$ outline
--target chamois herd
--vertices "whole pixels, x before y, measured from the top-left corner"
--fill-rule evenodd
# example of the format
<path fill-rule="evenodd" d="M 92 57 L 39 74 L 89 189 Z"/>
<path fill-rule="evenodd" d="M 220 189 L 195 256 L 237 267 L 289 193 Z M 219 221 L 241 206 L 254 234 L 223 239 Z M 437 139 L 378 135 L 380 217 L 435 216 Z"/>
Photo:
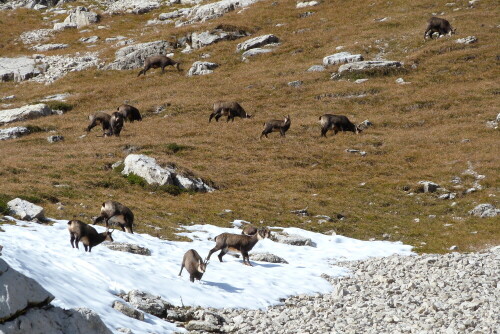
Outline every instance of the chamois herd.
<path fill-rule="evenodd" d="M 188 250 L 183 257 L 179 277 L 185 267 L 190 276 L 190 281 L 200 280 L 205 272 L 210 258 L 213 253 L 220 251 L 218 258 L 223 263 L 222 257 L 229 251 L 239 251 L 243 258 L 243 264 L 251 266 L 248 253 L 258 241 L 271 236 L 269 229 L 246 225 L 241 234 L 222 233 L 215 238 L 216 245 L 210 250 L 204 261 L 195 249 Z M 83 222 L 76 220 L 72 220 L 68 222 L 71 246 L 78 248 L 79 241 L 83 243 L 85 250 L 90 252 L 93 247 L 105 241 L 113 241 L 112 234 L 114 230 L 108 230 L 111 224 L 118 225 L 124 232 L 133 233 L 134 215 L 130 209 L 118 202 L 108 201 L 102 204 L 100 216 L 92 218 L 93 224 L 102 223 L 106 224 L 106 232 L 98 233 L 95 228 Z M 110 115 L 101 111 L 89 116 L 89 123 L 86 129 L 87 133 L 97 125 L 101 125 L 104 136 L 119 136 L 125 122 L 141 121 L 142 117 L 138 109 L 128 104 L 122 104 Z M 361 127 L 354 124 L 344 115 L 325 114 L 319 117 L 321 128 L 321 136 L 326 138 L 326 133 L 331 130 L 335 135 L 340 131 L 344 132 L 349 131 L 357 134 L 362 131 Z M 252 118 L 237 101 L 220 101 L 213 104 L 213 111 L 209 116 L 209 123 L 214 119 L 217 123 L 222 116 L 227 116 L 226 122 L 233 121 L 235 117 Z M 172 66 L 181 72 L 180 63 L 162 55 L 157 55 L 145 59 L 144 67 L 137 76 L 145 75 L 150 68 L 161 68 L 163 74 L 166 66 Z M 432 37 L 434 33 L 451 35 L 456 31 L 446 19 L 432 17 L 428 22 L 423 38 Z M 266 137 L 273 132 L 279 132 L 283 138 L 291 125 L 291 119 L 288 114 L 283 120 L 269 120 L 264 123 L 264 127 L 259 138 Z"/>

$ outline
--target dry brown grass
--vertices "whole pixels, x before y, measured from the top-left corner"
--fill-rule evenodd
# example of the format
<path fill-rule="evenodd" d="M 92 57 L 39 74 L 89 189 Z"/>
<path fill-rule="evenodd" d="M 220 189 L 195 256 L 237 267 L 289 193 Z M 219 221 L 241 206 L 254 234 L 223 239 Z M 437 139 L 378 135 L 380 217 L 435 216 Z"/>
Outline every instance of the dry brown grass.
<path fill-rule="evenodd" d="M 262 1 L 240 14 L 230 13 L 220 19 L 180 29 L 171 26 L 143 27 L 145 21 L 168 9 L 141 16 L 123 15 L 104 17 L 102 23 L 111 28 L 82 34 L 69 30 L 54 37 L 53 41 L 70 43 L 70 49 L 53 51 L 59 53 L 88 50 L 76 40 L 83 36 L 100 35 L 99 49 L 106 60 L 111 60 L 116 49 L 103 42 L 105 38 L 120 34 L 145 42 L 212 28 L 221 23 L 243 27 L 257 34 L 274 33 L 283 40 L 275 52 L 243 63 L 234 51 L 240 40 L 219 43 L 189 54 L 175 53 L 185 69 L 203 53 L 211 53 L 210 60 L 222 65 L 211 75 L 191 79 L 171 69 L 163 76 L 156 69 L 136 79 L 137 71 L 88 71 L 71 74 L 49 86 L 28 83 L 0 85 L 0 96 L 16 94 L 15 105 L 33 102 L 49 94 L 70 92 L 74 109 L 64 115 L 30 121 L 25 124 L 56 128 L 66 138 L 65 142 L 48 145 L 44 132 L 1 143 L 1 193 L 10 196 L 29 196 L 43 205 L 50 217 L 88 219 L 97 213 L 103 200 L 113 198 L 129 206 L 136 214 L 139 231 L 157 234 L 148 224 L 164 227 L 158 234 L 171 238 L 180 224 L 205 223 L 224 225 L 236 218 L 269 225 L 296 226 L 318 231 L 334 230 L 338 233 L 358 238 L 381 238 L 386 232 L 391 238 L 415 245 L 421 252 L 442 252 L 457 244 L 464 252 L 500 243 L 499 221 L 469 217 L 467 211 L 479 203 L 489 202 L 498 205 L 499 171 L 498 131 L 486 128 L 484 123 L 498 114 L 498 32 L 494 1 L 482 0 L 475 8 L 456 11 L 432 1 L 409 2 L 331 1 L 309 9 L 294 9 L 295 1 L 288 0 L 272 5 L 272 1 Z M 185 194 L 174 196 L 131 185 L 117 173 L 102 167 L 125 157 L 124 145 L 142 146 L 141 152 L 165 162 L 175 163 L 218 185 L 221 189 L 211 194 Z M 340 44 L 349 52 L 361 52 L 366 59 L 372 59 L 384 48 L 384 58 L 404 61 L 408 70 L 403 76 L 411 85 L 396 85 L 394 75 L 375 77 L 360 85 L 347 81 L 331 81 L 330 76 L 336 66 L 320 73 L 304 72 L 309 66 L 320 63 L 324 56 L 334 53 Z M 428 194 L 409 196 L 401 189 L 428 178 L 452 190 L 451 177 L 460 175 L 467 167 L 470 160 L 478 172 L 486 175 L 485 190 L 456 198 L 457 206 Z M 143 122 L 127 124 L 121 138 L 99 138 L 96 130 L 81 140 L 88 114 L 98 110 L 111 111 L 125 101 L 137 106 L 144 114 Z M 8 34 L 0 34 L 1 54 L 11 55 L 29 52 L 20 45 L 11 46 L 20 32 L 42 27 L 40 14 L 28 11 L 0 12 L 0 31 L 13 27 Z M 320 139 L 318 117 L 325 113 L 345 114 L 356 123 L 368 119 L 376 125 L 357 136 L 347 133 Z M 207 123 L 212 103 L 221 99 L 239 101 L 254 119 Z M 422 38 L 427 19 L 432 12 L 442 12 L 458 28 L 459 36 L 424 42 Z M 264 120 L 291 114 L 292 124 L 285 140 L 273 133 L 268 140 L 257 141 Z M 321 224 L 290 214 L 291 210 L 306 207 L 314 214 L 345 215 L 345 220 Z M 465 46 L 454 43 L 455 38 L 476 35 L 480 43 Z M 145 111 L 166 102 L 171 104 L 164 113 L 157 115 Z M 192 148 L 173 154 L 165 146 L 171 142 Z M 367 157 L 346 153 L 346 147 L 368 151 Z M 287 82 L 299 79 L 305 81 L 301 88 L 288 87 Z M 299 19 L 298 14 L 308 10 L 316 11 L 311 17 Z M 20 15 L 29 19 L 25 25 L 14 24 Z M 368 93 L 364 98 L 349 98 L 353 93 Z M 64 202 L 65 210 L 56 210 L 56 201 Z M 374 22 L 380 17 L 390 17 L 389 22 Z M 232 213 L 221 214 L 224 209 L 232 209 Z"/>

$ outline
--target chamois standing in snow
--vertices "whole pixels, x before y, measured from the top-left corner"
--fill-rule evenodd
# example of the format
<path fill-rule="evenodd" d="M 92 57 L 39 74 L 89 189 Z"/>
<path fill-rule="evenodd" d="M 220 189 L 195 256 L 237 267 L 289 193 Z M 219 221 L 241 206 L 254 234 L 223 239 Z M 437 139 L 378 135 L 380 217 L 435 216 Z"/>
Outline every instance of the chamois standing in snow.
<path fill-rule="evenodd" d="M 243 264 L 246 265 L 252 266 L 249 260 L 249 256 L 248 252 L 252 249 L 259 240 L 270 237 L 271 234 L 268 228 L 259 228 L 257 233 L 251 236 L 239 234 L 222 233 L 215 238 L 216 246 L 210 250 L 207 257 L 207 261 L 209 260 L 211 255 L 216 251 L 221 250 L 218 256 L 220 262 L 223 262 L 222 258 L 230 249 L 240 251 L 242 255 L 243 259 Z"/>
<path fill-rule="evenodd" d="M 441 36 L 446 34 L 450 35 L 455 34 L 456 30 L 451 25 L 448 20 L 436 17 L 431 17 L 429 21 L 428 20 L 428 25 L 425 31 L 424 36 L 424 41 L 426 38 L 428 34 L 431 39 L 432 39 L 432 34 L 436 32 Z"/>
<path fill-rule="evenodd" d="M 181 269 L 178 276 L 181 276 L 183 268 L 186 268 L 190 275 L 190 282 L 194 282 L 195 279 L 200 280 L 205 272 L 208 262 L 208 260 L 204 262 L 200 255 L 194 249 L 190 249 L 184 254 L 181 266 Z"/>
<path fill-rule="evenodd" d="M 342 115 L 325 114 L 319 117 L 320 122 L 322 127 L 321 130 L 321 136 L 326 137 L 326 133 L 330 130 L 333 130 L 335 135 L 340 131 L 348 131 L 353 132 L 357 134 L 363 131 L 359 127 L 352 123 L 346 116 Z"/>
<path fill-rule="evenodd" d="M 79 248 L 77 244 L 81 241 L 83 243 L 85 251 L 91 252 L 92 247 L 96 246 L 104 241 L 109 241 L 113 242 L 112 234 L 113 230 L 111 232 L 107 227 L 105 232 L 98 233 L 95 228 L 83 222 L 76 220 L 72 220 L 68 222 L 68 228 L 70 235 L 70 242 L 73 248 Z"/>
<path fill-rule="evenodd" d="M 104 221 L 106 226 L 109 227 L 109 221 L 111 220 L 116 223 L 121 227 L 122 231 L 127 232 L 133 234 L 134 215 L 131 210 L 127 207 L 118 202 L 114 201 L 107 201 L 102 204 L 100 215 L 101 216 L 93 218 L 93 224 L 99 223 Z"/>
<path fill-rule="evenodd" d="M 264 123 L 264 129 L 261 134 L 259 139 L 261 139 L 263 135 L 264 136 L 268 139 L 268 134 L 272 132 L 279 131 L 281 136 L 284 137 L 286 132 L 290 127 L 291 123 L 291 119 L 289 115 L 288 116 L 284 116 L 284 120 L 270 120 Z"/>
<path fill-rule="evenodd" d="M 235 117 L 246 118 L 251 118 L 252 116 L 245 111 L 238 102 L 232 101 L 218 101 L 213 104 L 213 112 L 209 118 L 209 123 L 215 116 L 215 120 L 218 122 L 219 118 L 223 116 L 227 116 L 226 122 L 233 121 Z"/>
<path fill-rule="evenodd" d="M 168 57 L 163 55 L 157 55 L 149 57 L 144 61 L 144 68 L 139 72 L 138 77 L 142 74 L 144 74 L 145 75 L 147 71 L 151 68 L 160 68 L 162 69 L 162 73 L 165 73 L 165 67 L 167 66 L 171 66 L 176 67 L 177 71 L 181 71 L 180 67 L 180 63 L 175 61 Z"/>

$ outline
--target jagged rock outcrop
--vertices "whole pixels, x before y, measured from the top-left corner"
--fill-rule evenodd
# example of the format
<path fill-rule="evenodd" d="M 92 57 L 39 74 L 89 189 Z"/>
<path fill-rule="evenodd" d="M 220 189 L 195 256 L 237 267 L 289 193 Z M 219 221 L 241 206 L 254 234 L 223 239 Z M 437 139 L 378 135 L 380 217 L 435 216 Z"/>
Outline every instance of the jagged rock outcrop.
<path fill-rule="evenodd" d="M 0 82 L 15 81 L 17 82 L 29 79 L 40 74 L 41 73 L 40 69 L 36 66 L 36 62 L 33 58 L 25 57 L 19 57 L 17 58 L 0 58 Z"/>
<path fill-rule="evenodd" d="M 75 24 L 77 28 L 80 28 L 92 24 L 99 22 L 100 16 L 96 13 L 91 11 L 85 7 L 79 6 L 78 7 L 70 11 L 70 15 L 64 20 L 64 23 L 71 24 Z"/>
<path fill-rule="evenodd" d="M 34 105 L 29 105 L 18 108 L 0 110 L 0 125 L 2 124 L 14 122 L 27 120 L 37 118 L 44 116 L 53 115 L 53 110 L 45 104 L 36 104 Z"/>
<path fill-rule="evenodd" d="M 167 185 L 174 185 L 183 189 L 204 192 L 211 192 L 216 190 L 202 181 L 200 178 L 184 176 L 177 173 L 175 169 L 170 167 L 162 168 L 156 161 L 156 159 L 143 155 L 133 154 L 129 154 L 124 161 L 124 167 L 122 174 L 127 175 L 132 173 L 145 179 L 148 184 Z"/>
<path fill-rule="evenodd" d="M 0 140 L 5 140 L 17 138 L 27 134 L 30 132 L 28 128 L 24 127 L 11 127 L 13 128 L 0 129 Z"/>
<path fill-rule="evenodd" d="M 25 44 L 31 44 L 40 42 L 44 41 L 48 39 L 54 34 L 54 30 L 52 29 L 39 29 L 30 31 L 23 32 L 20 36 L 20 38 L 24 45 Z"/>
<path fill-rule="evenodd" d="M 269 34 L 261 36 L 255 37 L 238 44 L 236 48 L 236 52 L 246 51 L 255 48 L 261 47 L 270 44 L 279 43 L 279 40 L 280 41 L 278 37 L 272 34 Z"/>
<path fill-rule="evenodd" d="M 19 198 L 15 198 L 7 203 L 10 212 L 9 213 L 18 217 L 23 220 L 44 219 L 44 209 L 41 207 Z"/>
<path fill-rule="evenodd" d="M 171 47 L 170 42 L 162 40 L 151 42 L 143 43 L 127 46 L 120 49 L 115 53 L 115 60 L 111 63 L 105 66 L 105 69 L 118 70 L 124 70 L 135 69 L 143 67 L 145 59 L 151 56 L 162 54 L 165 54 L 167 48 Z"/>
<path fill-rule="evenodd" d="M 139 310 L 153 315 L 158 317 L 165 318 L 169 309 L 174 306 L 168 302 L 160 297 L 152 295 L 152 294 L 137 290 L 132 290 L 123 298 L 131 305 Z"/>
<path fill-rule="evenodd" d="M 33 81 L 45 83 L 51 83 L 67 74 L 67 73 L 85 70 L 92 67 L 101 67 L 102 65 L 97 52 L 89 52 L 84 54 L 66 55 L 59 55 L 51 56 L 37 55 L 36 61 L 40 66 L 45 68 L 44 72 L 31 80 Z"/>
<path fill-rule="evenodd" d="M 202 61 L 197 61 L 192 64 L 192 65 L 187 74 L 187 76 L 204 75 L 206 75 L 214 72 L 212 71 L 219 66 L 217 63 L 208 62 Z"/>

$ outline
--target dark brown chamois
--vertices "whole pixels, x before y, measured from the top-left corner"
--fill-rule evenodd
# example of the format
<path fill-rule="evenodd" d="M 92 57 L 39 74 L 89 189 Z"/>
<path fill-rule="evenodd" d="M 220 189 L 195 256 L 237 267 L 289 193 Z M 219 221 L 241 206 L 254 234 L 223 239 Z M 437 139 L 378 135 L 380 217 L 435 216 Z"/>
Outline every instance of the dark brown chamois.
<path fill-rule="evenodd" d="M 347 131 L 353 132 L 357 134 L 363 131 L 359 127 L 352 123 L 346 116 L 342 115 L 325 114 L 319 117 L 320 122 L 322 127 L 321 128 L 321 136 L 326 137 L 326 133 L 330 130 L 333 130 L 335 135 L 340 131 L 344 132 Z"/>
<path fill-rule="evenodd" d="M 102 126 L 103 134 L 106 135 L 112 135 L 112 130 L 110 120 L 111 122 L 111 116 L 108 114 L 104 112 L 99 111 L 91 115 L 88 116 L 89 121 L 89 125 L 87 126 L 86 131 L 90 133 L 91 129 L 100 124 Z"/>
<path fill-rule="evenodd" d="M 102 204 L 100 216 L 92 218 L 94 225 L 103 221 L 108 228 L 109 226 L 109 222 L 116 223 L 121 227 L 122 231 L 127 232 L 133 234 L 134 215 L 130 209 L 118 202 L 114 201 L 107 201 Z"/>
<path fill-rule="evenodd" d="M 130 105 L 126 104 L 121 104 L 117 109 L 118 112 L 122 114 L 125 121 L 133 122 L 136 121 L 142 121 L 142 117 L 138 109 Z"/>
<path fill-rule="evenodd" d="M 424 36 L 424 41 L 426 38 L 428 34 L 432 40 L 432 36 L 436 31 L 439 35 L 439 37 L 446 34 L 450 35 L 455 34 L 456 30 L 451 25 L 448 20 L 436 17 L 431 17 L 428 22 L 428 25 L 425 31 Z"/>
<path fill-rule="evenodd" d="M 111 232 L 107 227 L 105 232 L 98 233 L 95 228 L 83 222 L 76 220 L 72 220 L 68 222 L 68 228 L 70 235 L 70 242 L 73 248 L 79 248 L 77 244 L 81 241 L 83 243 L 85 251 L 91 252 L 92 247 L 96 246 L 104 241 L 109 241 L 113 242 L 112 234 L 113 230 Z"/>
<path fill-rule="evenodd" d="M 288 115 L 289 116 L 284 116 L 284 120 L 270 120 L 264 123 L 264 129 L 261 134 L 259 138 L 260 140 L 264 135 L 267 139 L 268 138 L 268 134 L 272 132 L 279 131 L 281 136 L 284 137 L 287 130 L 290 128 L 291 122 L 290 116 Z"/>
<path fill-rule="evenodd" d="M 223 116 L 227 116 L 226 122 L 233 121 L 235 117 L 246 118 L 251 118 L 252 116 L 245 111 L 238 102 L 232 101 L 218 101 L 213 104 L 213 112 L 209 118 L 209 123 L 215 116 L 215 120 L 218 122 L 219 118 Z"/>
<path fill-rule="evenodd" d="M 120 136 L 120 133 L 123 127 L 124 119 L 122 114 L 118 112 L 113 112 L 111 116 L 110 123 L 112 134 L 116 136 Z"/>
<path fill-rule="evenodd" d="M 165 73 L 165 67 L 167 66 L 171 66 L 175 67 L 178 71 L 181 71 L 180 67 L 180 63 L 175 61 L 168 57 L 163 55 L 157 55 L 149 57 L 144 61 L 144 68 L 139 72 L 138 77 L 142 74 L 144 74 L 145 75 L 147 71 L 151 68 L 160 68 L 162 69 L 162 73 Z"/>
<path fill-rule="evenodd" d="M 249 256 L 248 252 L 252 249 L 259 240 L 270 237 L 271 233 L 267 228 L 259 228 L 257 233 L 251 236 L 238 234 L 223 233 L 219 235 L 215 238 L 216 246 L 210 250 L 207 257 L 207 261 L 209 260 L 211 255 L 216 251 L 221 250 L 218 256 L 221 263 L 222 261 L 222 257 L 230 250 L 228 249 L 233 249 L 241 252 L 243 259 L 243 264 L 247 265 L 252 266 L 249 260 Z"/>
<path fill-rule="evenodd" d="M 204 262 L 200 255 L 194 249 L 190 249 L 184 254 L 181 266 L 181 269 L 178 276 L 181 276 L 182 271 L 185 267 L 190 275 L 190 282 L 194 282 L 195 279 L 200 280 L 205 272 L 207 267 L 208 261 Z"/>

